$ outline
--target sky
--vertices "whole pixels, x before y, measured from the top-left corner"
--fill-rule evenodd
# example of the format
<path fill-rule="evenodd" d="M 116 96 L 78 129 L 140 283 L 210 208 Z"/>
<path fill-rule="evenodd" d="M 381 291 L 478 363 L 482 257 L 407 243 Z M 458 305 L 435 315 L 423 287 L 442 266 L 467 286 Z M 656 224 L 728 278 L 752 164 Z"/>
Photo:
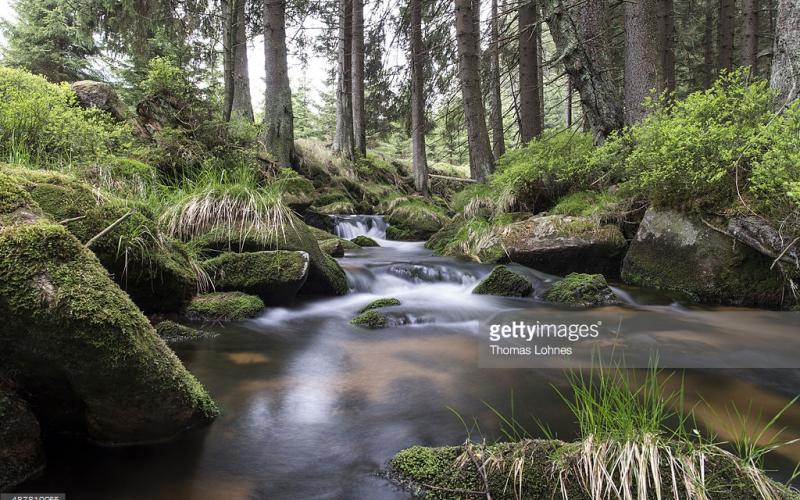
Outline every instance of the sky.
<path fill-rule="evenodd" d="M 298 58 L 290 54 L 289 59 L 289 75 L 292 88 L 296 89 L 302 84 L 304 77 L 309 88 L 309 98 L 315 101 L 320 102 L 320 93 L 325 90 L 326 82 L 330 69 L 328 61 L 322 57 L 311 57 L 305 67 Z M 263 37 L 257 37 L 248 43 L 248 62 L 252 100 L 254 108 L 257 112 L 262 109 L 264 102 L 264 58 Z M 0 19 L 11 21 L 15 20 L 14 10 L 11 6 L 11 0 L 0 0 Z M 0 45 L 4 44 L 5 40 L 0 32 Z"/>

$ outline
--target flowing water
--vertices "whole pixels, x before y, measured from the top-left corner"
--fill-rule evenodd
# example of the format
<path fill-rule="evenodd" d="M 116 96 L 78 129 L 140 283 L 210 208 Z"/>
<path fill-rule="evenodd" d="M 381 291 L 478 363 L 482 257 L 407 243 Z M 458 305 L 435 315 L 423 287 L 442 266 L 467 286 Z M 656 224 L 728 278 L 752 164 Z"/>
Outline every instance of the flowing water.
<path fill-rule="evenodd" d="M 492 267 L 434 256 L 419 243 L 385 241 L 385 224 L 381 217 L 353 216 L 337 218 L 337 234 L 348 239 L 363 233 L 377 240 L 381 247 L 356 250 L 339 259 L 348 276 L 352 292 L 344 297 L 303 300 L 290 307 L 272 308 L 255 320 L 219 328 L 217 338 L 175 348 L 179 356 L 223 408 L 223 414 L 210 426 L 190 431 L 170 443 L 126 449 L 105 449 L 67 442 L 50 442 L 48 452 L 49 465 L 43 477 L 23 486 L 26 491 L 68 491 L 70 499 L 333 499 L 398 499 L 410 496 L 378 475 L 394 452 L 414 444 L 441 445 L 462 443 L 467 433 L 457 414 L 471 422 L 474 416 L 487 440 L 500 438 L 498 422 L 488 405 L 510 414 L 513 395 L 515 417 L 535 433 L 537 428 L 530 415 L 544 422 L 562 439 L 571 439 L 576 433 L 572 420 L 551 386 L 566 388 L 562 370 L 478 369 L 478 321 L 499 311 L 548 307 L 535 299 L 516 299 L 471 295 L 471 289 Z M 750 401 L 768 417 L 782 407 L 800 387 L 797 370 L 752 370 L 748 371 L 688 371 L 685 376 L 689 401 L 705 400 L 720 411 L 699 411 L 700 424 L 727 438 L 723 409 L 732 401 L 745 409 Z M 348 322 L 363 305 L 380 297 L 397 297 L 403 304 L 389 309 L 394 327 L 374 331 L 355 328 Z M 678 316 L 688 310 L 655 293 L 616 289 L 630 307 L 650 307 Z M 800 447 L 788 447 L 772 462 L 781 478 L 800 457 Z M 786 440 L 800 436 L 800 411 L 792 407 L 781 420 Z M 771 320 L 751 311 L 759 338 L 769 339 Z M 515 267 L 538 287 L 554 278 L 530 269 Z M 702 337 L 702 327 L 687 335 Z"/>

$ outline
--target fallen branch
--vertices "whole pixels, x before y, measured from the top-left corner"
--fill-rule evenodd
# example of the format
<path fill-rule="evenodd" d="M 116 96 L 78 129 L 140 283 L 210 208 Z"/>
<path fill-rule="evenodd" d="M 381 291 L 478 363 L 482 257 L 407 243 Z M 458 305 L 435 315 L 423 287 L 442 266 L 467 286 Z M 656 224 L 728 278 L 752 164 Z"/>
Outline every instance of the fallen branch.
<path fill-rule="evenodd" d="M 84 216 L 79 216 L 66 219 L 59 221 L 58 224 L 66 224 L 68 223 L 77 221 L 86 218 L 85 214 Z"/>
<path fill-rule="evenodd" d="M 91 246 L 97 240 L 102 237 L 130 216 L 133 213 L 129 211 L 99 233 L 90 239 L 85 245 L 87 248 Z"/>
<path fill-rule="evenodd" d="M 707 221 L 702 217 L 699 218 L 706 226 L 715 231 L 731 238 L 735 241 L 739 242 L 774 260 L 771 269 L 778 261 L 795 266 L 795 262 L 793 261 L 785 255 L 788 250 L 798 239 L 797 239 L 785 248 L 779 255 L 769 249 L 759 242 L 753 239 L 744 239 L 736 236 L 725 229 L 719 228 Z"/>
<path fill-rule="evenodd" d="M 474 183 L 478 182 L 478 181 L 474 179 L 457 177 L 449 176 L 434 174 L 429 174 L 430 179 L 431 178 L 438 178 L 446 180 L 460 181 L 463 182 Z"/>

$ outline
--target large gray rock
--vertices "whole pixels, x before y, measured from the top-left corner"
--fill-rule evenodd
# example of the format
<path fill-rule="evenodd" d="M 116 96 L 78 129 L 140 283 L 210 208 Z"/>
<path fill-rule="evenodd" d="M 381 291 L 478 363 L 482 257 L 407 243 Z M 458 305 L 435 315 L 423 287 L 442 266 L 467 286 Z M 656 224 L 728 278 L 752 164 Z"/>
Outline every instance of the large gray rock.
<path fill-rule="evenodd" d="M 0 446 L 0 491 L 7 491 L 37 474 L 44 468 L 44 455 L 42 448 L 39 423 L 25 402 L 0 387 Z"/>
<path fill-rule="evenodd" d="M 783 287 L 782 277 L 778 271 L 770 269 L 771 260 L 747 246 L 709 227 L 697 218 L 674 211 L 649 208 L 645 214 L 637 234 L 626 255 L 622 270 L 622 278 L 626 283 L 677 292 L 695 301 L 718 304 L 775 306 L 781 303 Z"/>
<path fill-rule="evenodd" d="M 111 85 L 106 83 L 88 80 L 83 80 L 72 83 L 71 86 L 77 97 L 79 104 L 85 108 L 96 108 L 108 113 L 117 120 L 122 121 L 126 119 L 127 112 L 124 105 Z"/>
<path fill-rule="evenodd" d="M 618 276 L 626 242 L 619 228 L 613 224 L 602 225 L 590 218 L 555 215 L 533 217 L 513 224 L 507 229 L 500 240 L 509 260 L 544 272 L 559 275 L 565 275 L 572 272 L 595 273 L 610 276 Z"/>

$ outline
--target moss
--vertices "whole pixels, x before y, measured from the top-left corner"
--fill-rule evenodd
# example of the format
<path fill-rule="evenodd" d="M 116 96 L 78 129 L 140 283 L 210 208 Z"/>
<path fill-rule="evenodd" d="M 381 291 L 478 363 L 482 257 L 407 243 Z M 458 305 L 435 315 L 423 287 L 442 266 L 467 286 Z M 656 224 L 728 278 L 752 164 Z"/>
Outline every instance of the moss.
<path fill-rule="evenodd" d="M 268 303 L 291 301 L 305 282 L 308 274 L 309 258 L 307 253 L 300 251 L 270 251 L 239 253 L 226 252 L 201 264 L 211 278 L 217 291 L 239 291 L 258 296 Z"/>
<path fill-rule="evenodd" d="M 379 247 L 380 245 L 373 239 L 363 235 L 361 235 L 349 240 L 360 247 Z"/>
<path fill-rule="evenodd" d="M 368 311 L 384 307 L 394 306 L 401 305 L 401 301 L 395 298 L 382 298 L 371 302 L 362 308 L 358 313 L 362 314 Z"/>
<path fill-rule="evenodd" d="M 592 306 L 616 304 L 620 302 L 608 285 L 604 277 L 600 274 L 571 273 L 561 280 L 557 282 L 544 294 L 544 298 L 549 301 L 580 306 Z"/>
<path fill-rule="evenodd" d="M 582 191 L 567 195 L 561 198 L 552 209 L 549 213 L 561 215 L 589 217 L 596 216 L 603 218 L 610 217 L 612 213 L 619 211 L 621 205 L 621 201 L 617 195 L 606 192 Z"/>
<path fill-rule="evenodd" d="M 178 343 L 188 341 L 192 341 L 213 338 L 217 335 L 185 326 L 170 320 L 165 320 L 157 324 L 155 327 L 157 334 L 168 343 Z"/>
<path fill-rule="evenodd" d="M 342 244 L 343 240 L 336 238 L 330 238 L 332 239 L 324 240 L 319 242 L 320 249 L 328 255 L 332 257 L 343 257 L 345 252 L 344 246 Z"/>
<path fill-rule="evenodd" d="M 318 241 L 322 241 L 334 238 L 336 238 L 336 235 L 327 231 L 308 225 L 308 229 L 317 240 Z"/>
<path fill-rule="evenodd" d="M 320 213 L 331 215 L 344 215 L 355 214 L 356 210 L 354 204 L 349 201 L 340 201 L 336 201 L 322 206 L 318 206 L 317 209 Z"/>
<path fill-rule="evenodd" d="M 369 310 L 358 315 L 351 320 L 351 324 L 370 329 L 377 329 L 387 327 L 387 318 L 382 314 L 374 310 Z"/>
<path fill-rule="evenodd" d="M 519 297 L 524 297 L 529 295 L 533 292 L 533 287 L 530 281 L 526 278 L 518 274 L 511 271 L 506 266 L 497 266 L 492 271 L 489 276 L 483 279 L 473 291 L 474 294 Z"/>
<path fill-rule="evenodd" d="M 29 193 L 21 187 L 19 180 L 11 176 L 0 170 L 0 214 L 10 213 L 31 203 L 31 199 Z"/>
<path fill-rule="evenodd" d="M 340 188 L 324 188 L 315 195 L 312 203 L 314 207 L 322 207 L 337 203 L 348 203 L 352 206 L 354 200 L 350 196 L 347 192 Z M 319 211 L 323 211 L 318 208 Z"/>
<path fill-rule="evenodd" d="M 192 321 L 240 321 L 255 317 L 265 308 L 264 302 L 258 297 L 239 292 L 216 292 L 194 297 L 186 308 L 186 317 Z"/>
<path fill-rule="evenodd" d="M 34 393 L 67 384 L 68 390 L 47 393 L 47 399 L 68 399 L 83 409 L 71 416 L 92 439 L 102 442 L 125 443 L 167 438 L 193 424 L 215 417 L 217 409 L 207 393 L 159 338 L 147 320 L 124 292 L 112 282 L 93 254 L 62 226 L 41 220 L 36 222 L 0 228 L 0 314 L 4 319 L 0 332 L 0 374 L 13 374 L 14 380 Z"/>
<path fill-rule="evenodd" d="M 390 226 L 387 230 L 387 237 L 391 239 L 409 241 L 422 241 L 427 239 L 442 228 L 449 220 L 441 208 L 427 201 L 413 197 L 397 198 L 389 203 L 389 209 L 386 219 Z"/>

